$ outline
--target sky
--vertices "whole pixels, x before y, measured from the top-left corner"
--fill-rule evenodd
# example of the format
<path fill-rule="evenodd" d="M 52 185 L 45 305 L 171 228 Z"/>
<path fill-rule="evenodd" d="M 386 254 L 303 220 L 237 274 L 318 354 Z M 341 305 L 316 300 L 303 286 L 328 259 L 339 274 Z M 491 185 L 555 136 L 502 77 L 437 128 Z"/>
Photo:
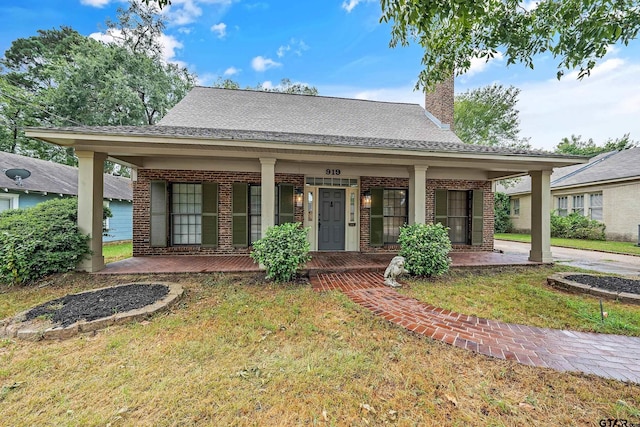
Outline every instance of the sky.
<path fill-rule="evenodd" d="M 422 51 L 419 45 L 389 48 L 391 24 L 380 23 L 381 8 L 379 0 L 173 0 L 172 5 L 162 11 L 168 23 L 163 38 L 165 59 L 184 65 L 198 76 L 198 85 L 211 85 L 219 78 L 236 80 L 242 87 L 260 84 L 267 87 L 277 86 L 282 78 L 316 87 L 320 95 L 397 102 L 408 102 L 424 105 L 424 96 L 414 88 L 421 65 Z M 534 58 L 535 70 L 530 69 L 521 64 L 506 66 L 506 61 L 500 56 L 488 63 L 481 61 L 473 62 L 470 70 L 455 79 L 456 94 L 495 83 L 520 88 L 519 102 L 521 137 L 528 137 L 533 148 L 551 150 L 564 137 L 580 135 L 585 139 L 591 138 L 599 144 L 630 132 L 631 139 L 640 141 L 640 41 L 635 40 L 628 46 L 613 46 L 589 77 L 577 81 L 577 72 L 567 75 L 560 81 L 556 80 L 557 61 L 548 55 Z M 127 7 L 127 0 L 0 0 L 0 51 L 4 52 L 15 39 L 37 35 L 37 30 L 70 26 L 82 34 L 100 39 L 106 27 L 104 23 L 107 18 L 116 19 L 117 7 Z"/>

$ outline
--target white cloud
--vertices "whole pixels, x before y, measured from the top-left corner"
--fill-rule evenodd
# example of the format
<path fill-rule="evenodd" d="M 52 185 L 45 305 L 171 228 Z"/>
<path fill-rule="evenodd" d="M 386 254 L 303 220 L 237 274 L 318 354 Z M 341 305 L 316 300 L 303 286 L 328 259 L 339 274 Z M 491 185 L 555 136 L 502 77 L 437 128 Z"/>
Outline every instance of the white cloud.
<path fill-rule="evenodd" d="M 183 62 L 175 59 L 176 50 L 183 48 L 183 44 L 173 36 L 164 34 L 161 34 L 159 42 L 160 42 L 163 61 L 174 63 L 183 66 L 187 65 Z M 104 43 L 113 43 L 120 44 L 122 40 L 122 34 L 121 30 L 115 29 L 110 29 L 103 33 L 98 33 L 100 32 L 90 34 L 89 37 Z"/>
<path fill-rule="evenodd" d="M 539 4 L 539 0 L 526 0 L 522 2 L 521 1 L 521 6 L 527 11 L 531 11 L 537 8 Z"/>
<path fill-rule="evenodd" d="M 84 5 L 89 6 L 101 8 L 109 4 L 111 0 L 81 0 L 80 3 Z"/>
<path fill-rule="evenodd" d="M 225 76 L 232 76 L 238 74 L 241 70 L 236 68 L 232 66 L 226 69 L 223 74 Z"/>
<path fill-rule="evenodd" d="M 341 7 L 349 13 L 359 4 L 362 3 L 366 3 L 376 1 L 374 0 L 344 0 Z"/>
<path fill-rule="evenodd" d="M 464 75 L 465 77 L 469 77 L 482 72 L 486 70 L 489 65 L 496 62 L 502 62 L 503 58 L 503 54 L 498 51 L 493 58 L 488 59 L 488 62 L 486 58 L 472 58 L 470 67 Z"/>
<path fill-rule="evenodd" d="M 216 24 L 211 27 L 211 31 L 217 34 L 217 37 L 221 39 L 225 37 L 226 35 L 226 30 L 227 26 L 226 24 L 221 22 L 221 23 Z"/>
<path fill-rule="evenodd" d="M 207 17 L 219 15 L 217 17 L 218 20 L 235 0 L 172 0 L 171 4 L 163 9 L 163 12 L 171 24 L 178 25 L 186 25 L 195 22 L 199 17 L 203 15 L 203 7 L 215 6 L 216 8 L 211 11 L 207 10 Z"/>
<path fill-rule="evenodd" d="M 632 139 L 640 140 L 640 81 L 637 77 L 640 72 L 640 62 L 630 63 L 621 59 L 611 59 L 604 62 L 593 70 L 590 77 L 585 77 L 581 82 L 575 79 L 576 73 L 571 73 L 560 80 L 555 79 L 539 82 L 520 85 L 521 90 L 518 106 L 521 122 L 521 136 L 530 137 L 533 147 L 551 150 L 564 137 L 568 137 L 572 134 L 582 135 L 584 139 L 593 138 L 596 143 L 600 144 L 610 138 L 616 138 L 630 132 Z"/>
<path fill-rule="evenodd" d="M 285 56 L 287 52 L 292 52 L 298 56 L 302 56 L 303 52 L 309 49 L 309 47 L 303 40 L 299 40 L 295 38 L 291 38 L 288 44 L 279 47 L 276 53 L 279 58 L 281 58 Z"/>
<path fill-rule="evenodd" d="M 261 83 L 262 87 L 266 90 L 270 90 L 274 88 L 274 86 L 272 82 L 267 80 Z"/>
<path fill-rule="evenodd" d="M 187 34 L 187 35 L 191 33 L 192 32 L 192 28 L 188 27 L 180 27 L 179 29 L 178 27 L 178 32 L 182 34 Z"/>
<path fill-rule="evenodd" d="M 282 64 L 275 61 L 271 59 L 260 56 L 256 56 L 251 63 L 253 69 L 260 72 L 264 71 L 268 69 L 281 66 Z"/>

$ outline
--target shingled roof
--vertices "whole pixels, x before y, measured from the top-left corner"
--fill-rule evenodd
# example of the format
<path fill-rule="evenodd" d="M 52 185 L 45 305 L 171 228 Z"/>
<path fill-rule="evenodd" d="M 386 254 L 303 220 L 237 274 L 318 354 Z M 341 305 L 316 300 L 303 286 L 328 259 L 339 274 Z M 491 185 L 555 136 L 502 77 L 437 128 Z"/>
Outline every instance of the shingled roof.
<path fill-rule="evenodd" d="M 557 168 L 551 176 L 551 189 L 594 184 L 601 182 L 616 181 L 630 179 L 640 179 L 640 148 L 634 148 L 621 151 L 614 151 L 605 153 L 592 157 L 588 163 Z M 499 187 L 497 191 L 502 191 L 508 194 L 514 194 L 529 193 L 531 189 L 530 177 L 524 177 L 513 187 L 507 188 Z"/>
<path fill-rule="evenodd" d="M 52 162 L 0 151 L 0 168 L 3 172 L 0 176 L 0 189 L 23 191 L 44 192 L 55 194 L 78 195 L 78 169 L 74 167 Z M 132 200 L 132 183 L 130 179 L 104 174 L 104 198 L 126 200 Z M 22 186 L 16 185 L 15 181 L 7 177 L 3 171 L 16 168 L 29 170 L 32 176 L 22 181 Z"/>

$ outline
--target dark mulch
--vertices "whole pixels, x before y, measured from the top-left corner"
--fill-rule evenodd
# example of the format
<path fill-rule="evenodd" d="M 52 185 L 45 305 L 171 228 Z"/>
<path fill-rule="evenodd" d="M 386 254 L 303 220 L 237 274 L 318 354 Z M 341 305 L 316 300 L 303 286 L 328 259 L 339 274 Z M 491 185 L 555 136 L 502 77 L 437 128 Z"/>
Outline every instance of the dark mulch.
<path fill-rule="evenodd" d="M 625 292 L 640 295 L 640 280 L 637 280 L 619 277 L 604 276 L 582 275 L 572 275 L 566 276 L 566 279 L 583 284 L 614 292 Z"/>
<path fill-rule="evenodd" d="M 81 320 L 90 321 L 110 316 L 114 314 L 141 308 L 154 303 L 167 295 L 169 291 L 169 286 L 157 284 L 133 284 L 131 285 L 119 286 L 96 291 L 70 295 L 50 301 L 35 307 L 26 313 L 26 320 L 31 320 L 42 316 L 54 323 L 65 327 Z"/>

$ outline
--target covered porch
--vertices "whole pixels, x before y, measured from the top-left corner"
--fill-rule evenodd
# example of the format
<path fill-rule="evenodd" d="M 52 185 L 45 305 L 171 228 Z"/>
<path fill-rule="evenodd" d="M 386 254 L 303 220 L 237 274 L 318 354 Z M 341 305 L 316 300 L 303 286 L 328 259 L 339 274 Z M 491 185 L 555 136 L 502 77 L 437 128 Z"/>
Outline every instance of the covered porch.
<path fill-rule="evenodd" d="M 248 273 L 261 271 L 258 265 L 247 255 L 211 256 L 192 256 L 176 255 L 174 256 L 151 256 L 135 257 L 107 264 L 98 274 L 116 274 L 189 273 Z M 311 261 L 303 268 L 303 274 L 311 274 L 335 272 L 383 271 L 396 254 L 392 253 L 329 252 L 313 252 Z M 526 255 L 518 255 L 495 252 L 454 252 L 450 254 L 452 261 L 451 269 L 502 267 L 511 266 L 528 266 L 538 265 L 542 263 L 529 260 Z"/>

